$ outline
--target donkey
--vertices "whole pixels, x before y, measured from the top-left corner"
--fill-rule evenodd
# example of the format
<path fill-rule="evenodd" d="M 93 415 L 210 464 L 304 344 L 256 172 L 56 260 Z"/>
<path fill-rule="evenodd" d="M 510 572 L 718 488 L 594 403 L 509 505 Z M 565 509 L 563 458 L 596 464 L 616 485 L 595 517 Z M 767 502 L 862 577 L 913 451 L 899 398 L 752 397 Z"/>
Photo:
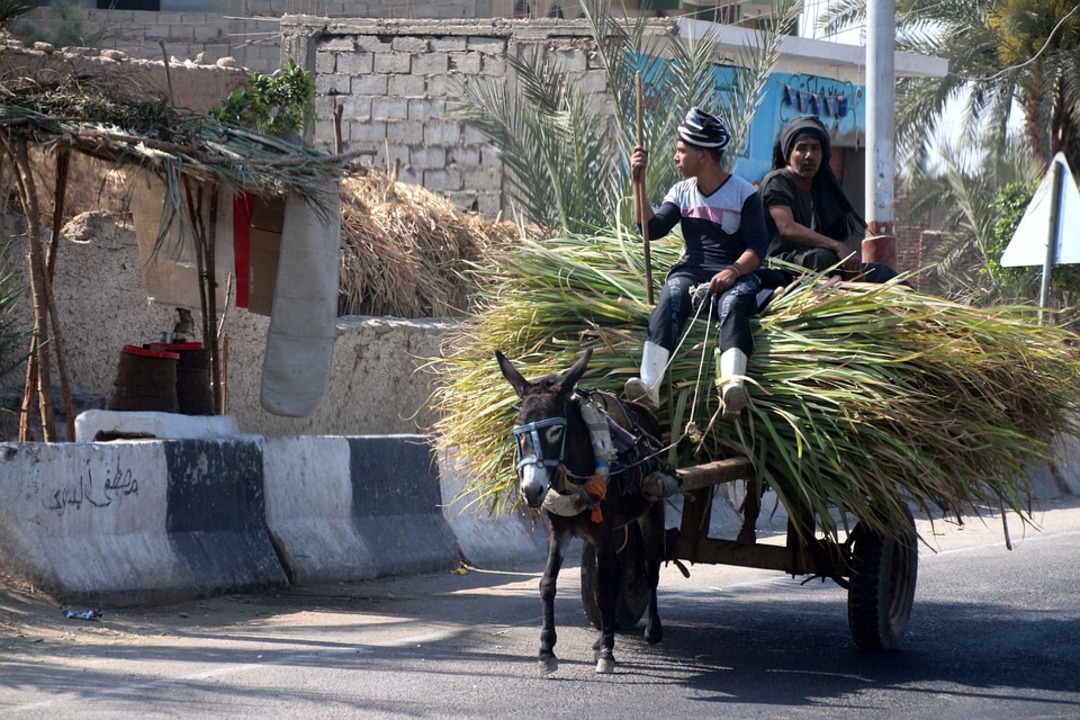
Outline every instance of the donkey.
<path fill-rule="evenodd" d="M 568 370 L 527 381 L 500 351 L 495 352 L 502 373 L 522 401 L 514 429 L 518 458 L 517 468 L 521 498 L 531 508 L 543 508 L 548 521 L 548 557 L 539 588 L 543 604 L 539 670 L 546 675 L 559 668 L 554 649 L 557 639 L 554 616 L 557 577 L 564 559 L 568 540 L 575 535 L 595 547 L 596 568 L 594 601 L 600 617 L 600 636 L 593 646 L 597 673 L 614 673 L 614 637 L 622 569 L 616 552 L 625 534 L 617 530 L 637 521 L 643 541 L 646 578 L 649 596 L 645 640 L 651 644 L 661 641 L 662 627 L 656 604 L 660 565 L 663 559 L 664 504 L 642 493 L 642 481 L 655 472 L 671 472 L 659 457 L 661 450 L 659 421 L 645 409 L 633 403 L 621 403 L 607 394 L 613 415 L 622 415 L 611 428 L 618 454 L 604 483 L 596 471 L 607 463 L 595 456 L 593 441 L 581 408 L 601 393 L 576 388 L 592 355 L 589 349 Z"/>

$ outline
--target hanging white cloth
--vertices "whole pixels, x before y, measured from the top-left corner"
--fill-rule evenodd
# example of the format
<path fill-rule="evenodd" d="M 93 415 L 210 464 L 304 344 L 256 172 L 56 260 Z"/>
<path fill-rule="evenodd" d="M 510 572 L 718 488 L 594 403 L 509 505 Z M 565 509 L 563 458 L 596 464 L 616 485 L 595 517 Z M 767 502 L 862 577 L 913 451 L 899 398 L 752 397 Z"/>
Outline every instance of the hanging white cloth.
<path fill-rule="evenodd" d="M 277 277 L 262 373 L 260 403 L 265 410 L 278 415 L 302 417 L 311 413 L 319 403 L 329 382 L 335 333 L 339 282 L 341 217 L 337 180 L 318 188 L 322 206 L 330 212 L 320 212 L 299 196 L 292 194 L 287 197 Z"/>

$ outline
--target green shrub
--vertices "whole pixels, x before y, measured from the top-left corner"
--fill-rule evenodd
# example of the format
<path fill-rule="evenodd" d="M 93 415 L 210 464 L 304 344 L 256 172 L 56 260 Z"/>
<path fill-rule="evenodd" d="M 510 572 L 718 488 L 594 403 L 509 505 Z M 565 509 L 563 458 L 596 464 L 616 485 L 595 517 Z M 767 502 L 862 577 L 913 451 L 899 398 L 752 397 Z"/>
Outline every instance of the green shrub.
<path fill-rule="evenodd" d="M 212 110 L 210 114 L 222 122 L 234 127 L 251 129 L 273 135 L 281 136 L 290 131 L 302 132 L 307 112 L 314 115 L 315 84 L 309 72 L 290 59 L 288 67 L 269 75 L 250 73 L 251 87 L 236 89 L 225 98 L 220 109 Z"/>

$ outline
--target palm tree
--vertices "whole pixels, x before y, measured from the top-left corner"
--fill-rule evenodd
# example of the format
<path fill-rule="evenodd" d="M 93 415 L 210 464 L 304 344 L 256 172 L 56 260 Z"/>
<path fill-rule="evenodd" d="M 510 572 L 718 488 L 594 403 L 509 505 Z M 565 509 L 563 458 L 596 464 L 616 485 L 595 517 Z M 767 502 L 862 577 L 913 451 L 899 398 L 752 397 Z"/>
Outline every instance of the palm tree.
<path fill-rule="evenodd" d="M 17 20 L 31 11 L 36 5 L 29 0 L 0 0 L 0 31 L 6 30 Z"/>
<path fill-rule="evenodd" d="M 1024 136 L 1029 149 L 1046 167 L 1056 152 L 1063 152 L 1074 169 L 1080 168 L 1080 7 L 1075 0 L 897 0 L 897 48 L 941 57 L 949 61 L 949 74 L 944 78 L 903 78 L 897 85 L 897 140 L 900 157 L 920 165 L 928 153 L 926 139 L 940 129 L 943 111 L 951 100 L 963 102 L 965 122 L 971 135 L 988 131 L 990 147 L 1002 147 L 1011 116 L 1018 107 L 1023 115 Z M 823 30 L 834 32 L 859 25 L 865 16 L 866 0 L 838 0 L 818 21 Z"/>
<path fill-rule="evenodd" d="M 762 34 L 762 43 L 744 50 L 731 91 L 717 88 L 714 68 L 721 60 L 710 38 L 685 43 L 674 34 L 658 35 L 644 19 L 614 18 L 603 0 L 588 0 L 582 5 L 606 73 L 608 94 L 588 95 L 547 56 L 538 50 L 507 59 L 514 71 L 514 82 L 472 80 L 459 84 L 459 102 L 449 113 L 487 134 L 502 157 L 510 198 L 523 219 L 553 232 L 581 232 L 629 220 L 629 154 L 636 142 L 636 75 L 640 71 L 646 95 L 654 100 L 644 118 L 644 143 L 659 158 L 673 146 L 677 127 L 689 107 L 697 105 L 722 113 L 730 122 L 733 139 L 729 152 L 736 153 L 762 97 L 765 83 L 776 63 L 782 33 L 795 23 L 799 0 L 783 0 L 772 28 Z M 678 179 L 673 162 L 650 162 L 645 186 L 653 193 L 662 193 Z"/>
<path fill-rule="evenodd" d="M 1039 174 L 1039 163 L 1027 149 L 1023 139 L 1013 133 L 999 152 L 979 152 L 981 146 L 965 139 L 946 141 L 941 151 L 941 164 L 933 174 L 921 173 L 906 176 L 903 185 L 902 211 L 908 216 L 922 216 L 934 211 L 941 213 L 935 225 L 944 232 L 944 239 L 930 251 L 929 260 L 934 263 L 929 272 L 939 291 L 955 299 L 982 305 L 1033 301 L 1038 288 L 1037 277 L 1034 287 L 1026 276 L 988 271 L 998 267 L 997 260 L 1003 248 L 996 228 L 1000 213 L 994 209 L 1004 187 L 1026 188 L 1028 200 Z"/>

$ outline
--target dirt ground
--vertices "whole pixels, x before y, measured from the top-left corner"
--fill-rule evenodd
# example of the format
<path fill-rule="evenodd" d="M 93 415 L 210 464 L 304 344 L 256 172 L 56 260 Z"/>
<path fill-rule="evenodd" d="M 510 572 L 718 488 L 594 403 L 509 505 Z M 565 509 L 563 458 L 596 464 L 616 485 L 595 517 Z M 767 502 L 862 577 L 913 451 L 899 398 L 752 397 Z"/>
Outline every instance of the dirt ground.
<path fill-rule="evenodd" d="M 57 651 L 66 647 L 87 646 L 181 643 L 190 636 L 228 634 L 229 629 L 298 621 L 298 616 L 315 617 L 325 611 L 370 611 L 422 595 L 427 576 L 398 576 L 312 587 L 291 586 L 244 594 L 232 594 L 146 607 L 103 609 L 100 620 L 69 619 L 62 614 L 66 608 L 78 612 L 95 609 L 87 606 L 65 606 L 21 581 L 0 572 L 0 656 L 33 653 L 36 649 Z M 456 585 L 486 582 L 485 572 L 469 572 L 463 579 L 454 572 Z"/>
<path fill-rule="evenodd" d="M 289 589 L 261 594 L 245 595 L 230 595 L 148 608 L 129 608 L 104 611 L 100 620 L 68 619 L 62 612 L 67 608 L 77 612 L 95 608 L 80 606 L 64 607 L 34 588 L 7 576 L 0 575 L 0 654 L 31 650 L 35 647 L 82 644 L 125 644 L 151 637 L 166 637 L 201 626 L 229 626 L 247 623 L 273 614 L 275 605 L 296 602 L 297 591 Z"/>

